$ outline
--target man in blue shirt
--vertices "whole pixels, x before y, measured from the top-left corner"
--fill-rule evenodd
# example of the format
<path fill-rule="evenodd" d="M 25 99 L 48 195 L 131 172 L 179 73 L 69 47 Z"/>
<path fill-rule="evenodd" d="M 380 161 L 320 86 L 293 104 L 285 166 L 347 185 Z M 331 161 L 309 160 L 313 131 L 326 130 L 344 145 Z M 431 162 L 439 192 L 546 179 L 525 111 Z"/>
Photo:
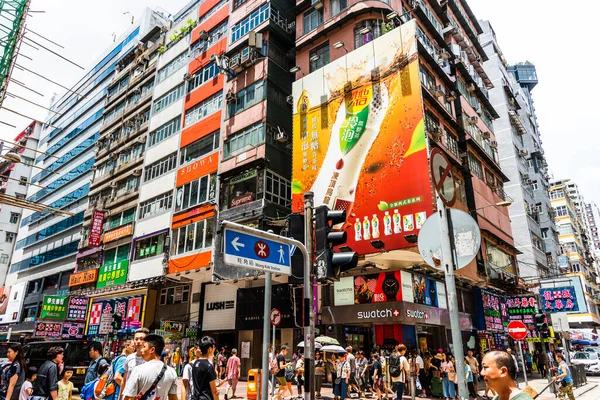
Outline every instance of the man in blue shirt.
<path fill-rule="evenodd" d="M 108 362 L 102 356 L 102 345 L 97 342 L 93 342 L 90 346 L 89 351 L 89 355 L 92 360 L 89 365 L 86 373 L 84 381 L 84 385 L 94 380 L 99 377 L 101 371 L 105 369 L 104 367 L 108 367 Z"/>
<path fill-rule="evenodd" d="M 568 395 L 570 400 L 575 400 L 573 389 L 573 381 L 570 370 L 566 362 L 565 362 L 563 354 L 559 352 L 555 352 L 555 357 L 558 364 L 558 375 L 552 378 L 555 381 L 560 381 L 559 393 L 558 397 L 562 400 Z"/>

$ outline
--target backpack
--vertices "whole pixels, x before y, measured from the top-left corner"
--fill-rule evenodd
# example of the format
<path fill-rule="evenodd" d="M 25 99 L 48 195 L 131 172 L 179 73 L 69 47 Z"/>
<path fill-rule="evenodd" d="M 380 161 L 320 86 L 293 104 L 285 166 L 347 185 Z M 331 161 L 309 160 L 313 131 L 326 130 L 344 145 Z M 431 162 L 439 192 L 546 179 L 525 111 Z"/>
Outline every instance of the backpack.
<path fill-rule="evenodd" d="M 107 369 L 105 373 L 98 377 L 98 382 L 94 389 L 94 393 L 97 399 L 103 399 L 112 396 L 115 392 L 115 382 L 114 377 L 116 373 L 115 369 L 116 367 L 116 362 L 123 357 L 125 357 L 124 355 L 120 355 L 113 360 Z M 97 370 L 97 372 L 99 368 L 99 364 Z"/>
<path fill-rule="evenodd" d="M 400 358 L 397 354 L 393 354 L 390 356 L 389 367 L 389 372 L 391 376 L 392 377 L 396 378 L 400 376 L 401 374 L 400 362 Z"/>
<path fill-rule="evenodd" d="M 269 367 L 270 371 L 272 374 L 276 374 L 279 373 L 280 370 L 277 358 L 275 355 L 271 361 L 270 360 Z"/>

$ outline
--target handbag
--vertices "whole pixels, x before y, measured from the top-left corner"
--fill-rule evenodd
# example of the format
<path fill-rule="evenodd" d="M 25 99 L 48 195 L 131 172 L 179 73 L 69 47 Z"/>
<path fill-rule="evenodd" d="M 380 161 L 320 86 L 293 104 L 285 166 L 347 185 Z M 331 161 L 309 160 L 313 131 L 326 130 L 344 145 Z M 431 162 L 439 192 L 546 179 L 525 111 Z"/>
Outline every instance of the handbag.
<path fill-rule="evenodd" d="M 457 378 L 456 372 L 448 372 L 447 374 L 448 380 L 452 381 L 452 382 L 456 381 L 456 376 Z"/>
<path fill-rule="evenodd" d="M 336 377 L 335 381 L 334 382 L 335 384 L 339 384 L 341 383 L 341 379 L 340 377 Z"/>
<path fill-rule="evenodd" d="M 142 396 L 138 397 L 136 397 L 136 400 L 143 400 L 147 399 L 151 392 L 155 390 L 157 385 L 164 376 L 167 366 L 163 364 L 161 371 L 156 378 L 153 383 L 150 387 Z"/>

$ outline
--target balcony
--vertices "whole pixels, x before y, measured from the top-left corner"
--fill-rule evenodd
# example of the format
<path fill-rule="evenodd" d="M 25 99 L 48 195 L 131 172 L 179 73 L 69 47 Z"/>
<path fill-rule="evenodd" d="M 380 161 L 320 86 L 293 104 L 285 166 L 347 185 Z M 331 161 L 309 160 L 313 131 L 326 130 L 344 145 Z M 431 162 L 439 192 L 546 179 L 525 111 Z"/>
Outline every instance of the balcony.
<path fill-rule="evenodd" d="M 486 260 L 485 263 L 485 270 L 486 274 L 490 280 L 497 280 L 505 282 L 507 284 L 516 283 L 517 279 L 517 270 L 515 265 L 511 264 L 507 266 L 502 267 L 497 265 L 490 261 Z"/>
<path fill-rule="evenodd" d="M 439 21 L 437 20 L 435 15 L 433 11 L 428 7 L 424 0 L 414 0 L 414 6 L 413 10 L 418 19 L 424 24 L 429 32 L 433 32 L 438 33 L 433 35 L 438 44 L 443 48 L 447 47 L 444 39 L 443 28 Z"/>

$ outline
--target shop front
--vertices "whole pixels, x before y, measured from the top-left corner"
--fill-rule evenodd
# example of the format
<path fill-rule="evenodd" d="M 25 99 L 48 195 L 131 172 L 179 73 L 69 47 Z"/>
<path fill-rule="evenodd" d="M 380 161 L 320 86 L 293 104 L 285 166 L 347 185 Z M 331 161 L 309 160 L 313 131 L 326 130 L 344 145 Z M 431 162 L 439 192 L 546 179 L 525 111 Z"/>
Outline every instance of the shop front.
<path fill-rule="evenodd" d="M 224 283 L 219 284 L 203 284 L 202 288 L 203 294 L 203 304 L 200 330 L 202 336 L 207 335 L 214 338 L 218 349 L 224 347 L 230 350 L 237 346 L 238 338 L 235 321 L 237 301 L 237 286 Z"/>

